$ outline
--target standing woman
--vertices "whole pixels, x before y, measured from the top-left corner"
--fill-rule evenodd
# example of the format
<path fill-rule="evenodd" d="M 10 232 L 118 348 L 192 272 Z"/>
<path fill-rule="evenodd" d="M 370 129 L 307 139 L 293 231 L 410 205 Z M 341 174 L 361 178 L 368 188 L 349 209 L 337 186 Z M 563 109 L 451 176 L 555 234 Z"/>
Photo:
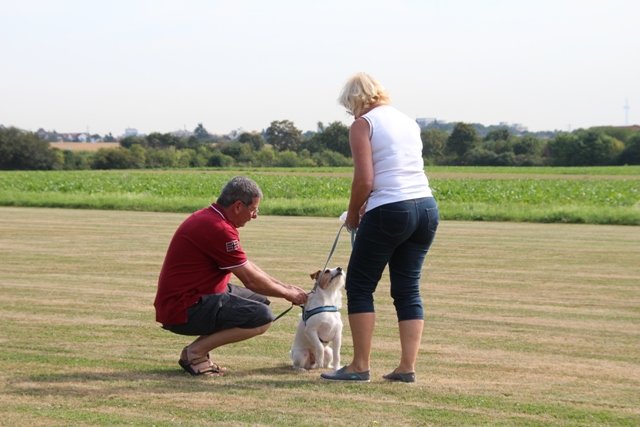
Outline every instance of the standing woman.
<path fill-rule="evenodd" d="M 352 334 L 354 353 L 352 363 L 332 373 L 322 373 L 321 377 L 328 380 L 369 382 L 370 356 L 375 323 L 374 292 L 385 268 L 389 265 L 390 289 L 397 315 L 401 348 L 400 364 L 391 372 L 382 377 L 389 381 L 415 382 L 415 367 L 423 329 L 424 315 L 420 289 L 421 270 L 428 250 L 434 239 L 439 220 L 437 204 L 432 194 L 424 169 L 420 128 L 414 120 L 391 106 L 388 94 L 379 82 L 365 73 L 358 73 L 348 80 L 338 101 L 356 118 L 350 128 L 349 139 L 354 165 L 354 174 L 347 217 L 345 223 L 349 230 L 358 230 L 348 266 L 346 286 L 349 324 Z"/>

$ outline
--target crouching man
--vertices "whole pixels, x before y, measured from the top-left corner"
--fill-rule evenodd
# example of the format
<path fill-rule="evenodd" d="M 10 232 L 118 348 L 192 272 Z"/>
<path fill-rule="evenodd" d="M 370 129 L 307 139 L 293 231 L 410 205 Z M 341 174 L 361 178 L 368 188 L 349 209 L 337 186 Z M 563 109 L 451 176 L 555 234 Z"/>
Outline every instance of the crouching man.
<path fill-rule="evenodd" d="M 297 305 L 306 303 L 306 292 L 299 287 L 283 283 L 269 275 L 248 259 L 240 244 L 238 229 L 258 216 L 260 202 L 263 196 L 258 184 L 246 177 L 235 177 L 226 184 L 215 203 L 190 215 L 177 229 L 169 245 L 159 277 L 155 301 L 156 319 L 165 329 L 180 335 L 197 336 L 195 340 L 183 349 L 178 364 L 191 375 L 219 376 L 225 370 L 211 360 L 210 352 L 220 346 L 248 339 L 264 333 L 272 323 L 274 319 L 267 297 L 281 297 Z M 232 274 L 243 283 L 244 287 L 229 284 Z"/>

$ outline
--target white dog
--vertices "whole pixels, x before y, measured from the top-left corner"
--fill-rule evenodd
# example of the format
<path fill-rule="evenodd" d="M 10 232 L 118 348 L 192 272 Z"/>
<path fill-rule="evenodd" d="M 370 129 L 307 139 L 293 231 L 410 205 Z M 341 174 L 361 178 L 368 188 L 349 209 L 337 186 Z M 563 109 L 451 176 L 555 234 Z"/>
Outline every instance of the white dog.
<path fill-rule="evenodd" d="M 316 281 L 314 287 L 308 296 L 307 302 L 303 309 L 303 314 L 298 326 L 290 354 L 294 369 L 303 370 L 322 368 L 340 368 L 340 355 L 343 325 L 340 312 L 342 296 L 341 291 L 345 283 L 345 275 L 341 267 L 332 269 L 327 269 L 323 272 L 318 271 L 310 276 Z"/>

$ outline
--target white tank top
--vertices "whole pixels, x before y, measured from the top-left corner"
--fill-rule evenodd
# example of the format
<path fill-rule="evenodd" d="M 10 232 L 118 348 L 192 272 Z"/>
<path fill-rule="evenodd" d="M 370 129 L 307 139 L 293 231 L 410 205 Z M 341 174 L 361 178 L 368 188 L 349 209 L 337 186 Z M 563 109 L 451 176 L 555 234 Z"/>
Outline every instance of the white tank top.
<path fill-rule="evenodd" d="M 373 162 L 374 178 L 373 189 L 367 203 L 366 212 L 384 204 L 419 198 L 433 197 L 425 171 L 422 155 L 422 143 L 419 126 L 415 121 L 395 108 L 389 105 L 382 105 L 375 108 L 362 116 L 369 123 Z"/>

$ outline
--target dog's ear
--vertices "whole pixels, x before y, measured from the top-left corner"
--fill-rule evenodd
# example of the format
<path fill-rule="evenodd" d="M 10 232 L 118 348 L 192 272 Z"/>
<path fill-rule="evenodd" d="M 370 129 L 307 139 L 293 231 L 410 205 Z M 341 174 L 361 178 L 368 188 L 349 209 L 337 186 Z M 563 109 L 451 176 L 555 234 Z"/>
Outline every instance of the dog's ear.
<path fill-rule="evenodd" d="M 310 275 L 311 279 L 317 280 L 317 279 L 319 276 L 321 272 L 320 270 L 316 271 L 315 273 L 311 273 Z"/>

